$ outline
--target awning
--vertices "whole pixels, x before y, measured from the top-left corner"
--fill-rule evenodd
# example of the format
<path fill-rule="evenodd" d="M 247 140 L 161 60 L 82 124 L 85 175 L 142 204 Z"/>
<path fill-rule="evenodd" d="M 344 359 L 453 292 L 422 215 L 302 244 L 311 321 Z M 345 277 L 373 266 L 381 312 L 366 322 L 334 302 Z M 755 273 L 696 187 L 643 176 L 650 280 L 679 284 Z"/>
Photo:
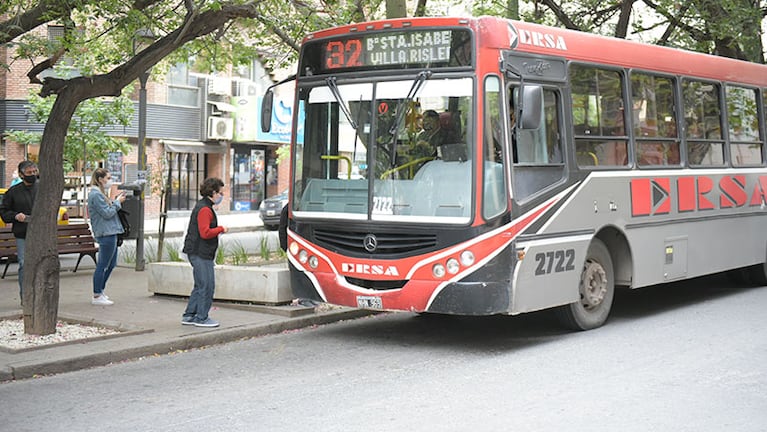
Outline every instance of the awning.
<path fill-rule="evenodd" d="M 207 102 L 215 106 L 217 110 L 224 112 L 235 112 L 237 111 L 237 107 L 231 104 L 223 102 L 215 101 L 209 101 Z"/>
<path fill-rule="evenodd" d="M 166 152 L 183 153 L 226 153 L 226 146 L 219 144 L 209 144 L 198 141 L 189 141 L 167 140 L 160 140 L 160 143 L 164 145 Z"/>

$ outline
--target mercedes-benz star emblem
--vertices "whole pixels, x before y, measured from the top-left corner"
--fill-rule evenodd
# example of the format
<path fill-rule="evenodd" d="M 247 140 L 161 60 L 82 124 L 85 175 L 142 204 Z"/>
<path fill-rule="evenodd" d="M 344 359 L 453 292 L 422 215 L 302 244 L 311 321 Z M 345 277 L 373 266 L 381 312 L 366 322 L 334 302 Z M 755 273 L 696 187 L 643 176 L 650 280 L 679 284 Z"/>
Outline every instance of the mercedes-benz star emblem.
<path fill-rule="evenodd" d="M 366 251 L 370 252 L 371 253 L 375 251 L 377 247 L 377 239 L 374 234 L 369 234 L 367 235 L 366 235 L 363 241 L 363 245 Z"/>

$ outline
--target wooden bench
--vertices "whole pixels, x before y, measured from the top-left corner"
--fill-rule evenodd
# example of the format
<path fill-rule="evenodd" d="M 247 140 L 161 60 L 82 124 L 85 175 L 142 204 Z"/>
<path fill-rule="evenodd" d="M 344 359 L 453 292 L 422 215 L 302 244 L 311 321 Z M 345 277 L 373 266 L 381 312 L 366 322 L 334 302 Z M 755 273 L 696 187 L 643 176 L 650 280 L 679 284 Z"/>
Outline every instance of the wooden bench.
<path fill-rule="evenodd" d="M 93 260 L 95 264 L 97 260 L 96 255 L 98 251 L 98 247 L 87 223 L 77 223 L 77 224 L 61 225 L 57 225 L 57 246 L 59 255 L 79 253 L 79 255 L 76 266 L 73 272 L 76 272 L 83 257 L 90 256 Z M 5 278 L 8 267 L 12 260 L 17 254 L 16 241 L 9 226 L 0 228 L 0 258 L 6 259 L 6 264 L 1 278 Z"/>

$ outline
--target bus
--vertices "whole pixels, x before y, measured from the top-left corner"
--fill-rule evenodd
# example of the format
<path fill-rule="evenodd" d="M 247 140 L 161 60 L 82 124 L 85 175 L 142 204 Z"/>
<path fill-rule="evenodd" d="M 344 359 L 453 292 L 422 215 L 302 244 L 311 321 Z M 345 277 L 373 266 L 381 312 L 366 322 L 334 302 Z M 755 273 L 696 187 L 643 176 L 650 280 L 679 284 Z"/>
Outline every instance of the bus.
<path fill-rule="evenodd" d="M 730 59 L 494 17 L 461 18 L 439 17 L 394 19 L 341 26 L 309 34 L 302 42 L 296 76 L 288 212 L 283 227 L 294 295 L 333 304 L 388 311 L 464 315 L 512 315 L 552 308 L 565 326 L 579 331 L 600 327 L 608 319 L 616 288 L 634 289 L 728 271 L 761 286 L 767 283 L 767 169 L 765 165 L 767 66 Z M 264 97 L 261 127 L 267 130 L 273 96 L 271 88 Z"/>

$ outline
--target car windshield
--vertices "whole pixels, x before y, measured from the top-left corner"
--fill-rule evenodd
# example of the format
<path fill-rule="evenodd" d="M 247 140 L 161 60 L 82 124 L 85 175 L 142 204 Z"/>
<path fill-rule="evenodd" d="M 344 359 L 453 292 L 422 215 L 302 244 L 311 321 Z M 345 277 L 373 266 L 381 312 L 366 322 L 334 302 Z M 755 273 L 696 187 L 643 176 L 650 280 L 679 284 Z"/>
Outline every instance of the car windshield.
<path fill-rule="evenodd" d="M 473 80 L 469 78 L 440 79 L 432 78 L 346 84 L 340 83 L 332 89 L 325 83 L 299 88 L 302 141 L 296 143 L 295 153 L 293 209 L 297 217 L 320 217 L 428 222 L 467 223 L 471 213 L 471 132 L 468 127 L 471 123 Z"/>

